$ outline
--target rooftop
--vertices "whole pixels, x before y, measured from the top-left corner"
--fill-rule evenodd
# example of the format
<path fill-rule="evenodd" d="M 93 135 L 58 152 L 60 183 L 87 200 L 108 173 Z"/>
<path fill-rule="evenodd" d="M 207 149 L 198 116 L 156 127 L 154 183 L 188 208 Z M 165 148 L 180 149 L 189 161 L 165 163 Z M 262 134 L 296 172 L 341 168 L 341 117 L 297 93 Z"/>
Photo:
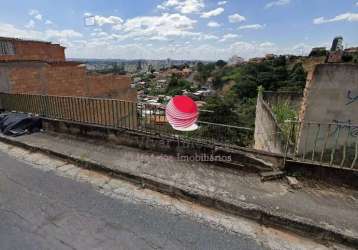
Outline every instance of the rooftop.
<path fill-rule="evenodd" d="M 26 39 L 19 38 L 7 37 L 1 37 L 0 35 L 0 41 L 12 41 L 25 42 L 29 42 L 40 43 L 47 44 L 58 45 L 62 47 L 64 47 L 59 44 L 54 43 L 47 41 L 38 40 Z"/>

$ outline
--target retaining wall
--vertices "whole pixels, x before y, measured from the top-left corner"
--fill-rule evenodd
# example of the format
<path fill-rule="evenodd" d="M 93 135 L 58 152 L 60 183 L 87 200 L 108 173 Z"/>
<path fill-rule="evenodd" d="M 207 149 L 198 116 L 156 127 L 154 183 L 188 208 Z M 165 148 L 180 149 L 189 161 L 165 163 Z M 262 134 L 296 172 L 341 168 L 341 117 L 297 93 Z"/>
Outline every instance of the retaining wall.
<path fill-rule="evenodd" d="M 358 122 L 358 65 L 354 64 L 323 64 L 317 65 L 311 80 L 307 82 L 304 99 L 301 108 L 300 117 L 300 121 L 304 123 L 308 122 L 325 124 L 330 123 L 342 126 L 332 126 L 331 131 L 328 131 L 329 127 L 321 127 L 318 132 L 318 127 L 305 125 L 301 128 L 298 146 L 298 153 L 309 152 L 313 150 L 319 151 L 324 148 L 329 149 L 333 147 L 337 147 L 354 145 L 358 138 Z M 318 143 L 313 142 L 318 134 Z M 326 134 L 328 137 L 328 141 L 325 141 Z M 351 125 L 354 127 L 349 127 L 344 125 Z"/>
<path fill-rule="evenodd" d="M 90 138 L 100 140 L 111 143 L 139 148 L 177 156 L 177 154 L 190 156 L 203 154 L 217 156 L 230 156 L 231 162 L 217 162 L 218 164 L 237 169 L 243 169 L 256 172 L 276 170 L 283 167 L 283 157 L 280 155 L 247 148 L 224 148 L 220 146 L 205 144 L 193 141 L 184 140 L 179 138 L 150 134 L 143 132 L 133 130 L 121 129 L 117 129 L 94 125 L 71 122 L 49 119 L 43 119 L 43 126 L 46 131 L 51 132 L 62 133 L 86 139 Z"/>
<path fill-rule="evenodd" d="M 254 138 L 255 142 L 254 149 L 261 150 L 279 154 L 283 154 L 285 151 L 285 141 L 283 137 L 282 132 L 274 115 L 269 105 L 265 102 L 261 93 L 260 92 L 257 99 L 256 114 L 255 127 L 255 131 Z"/>

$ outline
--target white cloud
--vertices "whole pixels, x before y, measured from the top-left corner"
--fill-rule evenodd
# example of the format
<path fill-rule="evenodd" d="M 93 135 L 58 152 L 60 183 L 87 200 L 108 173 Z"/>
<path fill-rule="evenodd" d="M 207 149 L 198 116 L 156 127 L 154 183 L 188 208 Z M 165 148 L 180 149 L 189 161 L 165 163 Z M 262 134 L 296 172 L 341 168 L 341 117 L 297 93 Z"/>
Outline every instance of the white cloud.
<path fill-rule="evenodd" d="M 210 31 L 216 30 L 196 31 L 198 21 L 191 17 L 178 13 L 172 13 L 179 5 L 174 5 L 169 12 L 152 16 L 139 16 L 126 20 L 113 16 L 96 16 L 86 12 L 84 17 L 93 17 L 98 25 L 92 29 L 92 33 L 87 36 L 71 29 L 57 30 L 50 26 L 38 25 L 44 30 L 38 30 L 37 26 L 36 11 L 31 18 L 33 24 L 32 28 L 27 28 L 0 23 L 0 36 L 6 36 L 58 42 L 67 47 L 66 54 L 70 57 L 112 58 L 145 59 L 161 59 L 166 58 L 212 60 L 220 58 L 226 60 L 234 54 L 247 58 L 265 55 L 267 53 L 287 53 L 296 50 L 300 52 L 303 48 L 293 46 L 286 48 L 280 44 L 280 46 L 268 41 L 250 42 L 241 41 L 239 33 L 234 32 L 234 28 L 219 36 Z M 240 23 L 247 19 L 236 13 L 229 20 L 236 24 L 238 30 L 265 28 L 265 24 L 252 24 Z M 219 27 L 222 23 L 209 19 L 204 23 L 209 27 Z M 48 19 L 43 15 L 42 23 L 46 24 Z M 202 14 L 203 10 L 194 12 Z M 172 2 L 187 2 L 176 0 Z"/>
<path fill-rule="evenodd" d="M 232 56 L 237 55 L 247 59 L 254 57 L 261 57 L 268 53 L 281 54 L 297 54 L 308 53 L 311 48 L 319 45 L 304 45 L 300 44 L 287 47 L 279 46 L 269 41 L 256 42 L 234 41 L 231 45 L 230 43 L 224 48 L 221 46 L 205 43 L 204 39 L 204 35 L 200 36 L 203 40 L 198 47 L 195 41 L 199 39 L 194 38 L 194 42 L 187 41 L 180 43 L 167 43 L 158 46 L 158 43 L 142 43 L 140 41 L 124 45 L 120 45 L 99 40 L 86 41 L 82 40 L 72 42 L 73 46 L 67 50 L 67 54 L 71 57 L 104 58 L 119 58 L 136 59 L 140 58 L 145 59 L 163 59 L 167 58 L 178 59 L 213 60 L 222 59 L 226 60 Z M 153 46 L 148 46 L 150 44 Z"/>
<path fill-rule="evenodd" d="M 277 1 L 268 2 L 270 3 L 266 4 L 265 8 L 271 8 L 275 6 L 280 6 L 287 5 L 291 3 L 291 0 L 275 0 Z"/>
<path fill-rule="evenodd" d="M 211 11 L 202 13 L 201 17 L 204 18 L 208 18 L 220 15 L 221 14 L 224 12 L 224 8 L 220 7 L 219 8 L 212 10 Z"/>
<path fill-rule="evenodd" d="M 41 21 L 43 17 L 42 15 L 38 10 L 34 9 L 30 9 L 28 13 L 30 16 L 39 21 Z"/>
<path fill-rule="evenodd" d="M 65 39 L 72 38 L 79 38 L 83 36 L 81 33 L 75 31 L 70 29 L 61 30 L 57 30 L 49 29 L 51 30 L 47 30 L 44 32 L 45 36 L 47 39 L 56 38 L 62 39 L 67 38 Z"/>
<path fill-rule="evenodd" d="M 54 23 L 50 20 L 46 20 L 45 23 L 46 25 L 50 25 Z"/>
<path fill-rule="evenodd" d="M 150 37 L 149 40 L 154 41 L 168 41 L 169 39 L 167 37 L 163 36 L 152 36 L 154 37 Z"/>
<path fill-rule="evenodd" d="M 197 33 L 192 32 L 197 21 L 189 18 L 189 17 L 177 13 L 175 14 L 171 14 L 165 13 L 160 16 L 142 16 L 133 18 L 126 21 L 123 25 L 122 31 L 127 33 L 124 35 L 128 37 L 149 36 L 162 36 L 166 37 L 171 36 L 190 36 L 197 35 Z"/>
<path fill-rule="evenodd" d="M 237 23 L 245 21 L 246 19 L 245 17 L 240 15 L 241 14 L 235 13 L 237 14 L 230 15 L 228 18 L 230 23 Z"/>
<path fill-rule="evenodd" d="M 263 48 L 267 47 L 271 47 L 275 46 L 275 44 L 271 42 L 264 42 L 262 43 L 261 44 L 260 42 L 259 47 Z"/>
<path fill-rule="evenodd" d="M 41 14 L 38 10 L 34 9 L 30 9 L 28 12 L 29 16 L 31 16 L 32 19 L 25 25 L 26 28 L 31 29 L 35 27 L 35 20 L 40 21 L 42 21 L 42 17 L 43 18 Z"/>
<path fill-rule="evenodd" d="M 101 26 L 108 24 L 109 25 L 119 25 L 123 23 L 124 22 L 122 18 L 115 16 L 109 16 L 107 17 L 95 15 L 94 17 L 94 21 L 96 25 Z"/>
<path fill-rule="evenodd" d="M 253 24 L 249 25 L 243 25 L 238 28 L 240 30 L 250 29 L 255 30 L 263 29 L 265 26 L 266 25 L 256 24 Z"/>
<path fill-rule="evenodd" d="M 110 35 L 106 32 L 100 31 L 99 32 L 95 32 L 91 33 L 91 36 L 96 37 L 107 37 Z"/>
<path fill-rule="evenodd" d="M 38 14 L 34 16 L 34 18 L 40 21 L 42 20 L 42 15 L 40 14 Z"/>
<path fill-rule="evenodd" d="M 200 41 L 204 40 L 218 40 L 219 38 L 218 36 L 210 34 L 200 34 L 195 38 L 193 39 L 196 40 Z"/>
<path fill-rule="evenodd" d="M 25 26 L 26 28 L 31 29 L 35 27 L 35 21 L 31 19 Z"/>
<path fill-rule="evenodd" d="M 204 0 L 168 0 L 157 6 L 157 8 L 164 10 L 168 9 L 173 8 L 179 11 L 183 14 L 196 13 L 201 11 L 205 7 Z"/>
<path fill-rule="evenodd" d="M 37 10 L 35 9 L 30 9 L 28 13 L 30 16 L 35 16 L 41 13 Z"/>
<path fill-rule="evenodd" d="M 114 42 L 119 42 L 132 39 L 132 40 L 140 42 L 145 41 L 171 41 L 175 37 L 176 39 L 189 38 L 197 38 L 202 34 L 198 32 L 193 32 L 195 25 L 197 21 L 178 13 L 174 14 L 165 13 L 160 16 L 140 16 L 132 18 L 115 25 L 112 25 L 112 32 L 105 36 L 101 28 L 98 27 L 93 29 L 94 33 L 91 35 L 97 39 L 101 37 L 101 42 L 110 44 Z M 91 18 L 95 16 L 89 14 L 85 18 Z M 108 21 L 103 23 L 109 23 Z"/>
<path fill-rule="evenodd" d="M 23 38 L 34 39 L 40 39 L 42 34 L 40 32 L 28 29 L 22 29 L 18 28 L 13 25 L 4 23 L 0 23 L 0 36 L 9 37 Z"/>
<path fill-rule="evenodd" d="M 355 5 L 358 7 L 358 3 L 357 1 Z"/>
<path fill-rule="evenodd" d="M 358 21 L 358 13 L 346 13 L 338 15 L 333 18 L 329 19 L 325 19 L 324 17 L 315 18 L 313 21 L 314 24 L 321 24 L 335 22 L 343 21 L 356 22 Z"/>
<path fill-rule="evenodd" d="M 60 41 L 64 39 L 66 40 L 72 38 L 79 38 L 84 36 L 80 33 L 70 29 L 58 30 L 50 29 L 43 31 L 39 31 L 27 28 L 26 26 L 26 29 L 22 29 L 18 28 L 13 25 L 4 23 L 0 23 L 0 36 L 20 38 L 25 39 L 46 40 L 56 42 Z"/>
<path fill-rule="evenodd" d="M 207 25 L 207 26 L 213 28 L 222 26 L 220 24 L 214 21 L 210 21 Z"/>
<path fill-rule="evenodd" d="M 224 42 L 230 39 L 238 38 L 239 36 L 236 34 L 228 33 L 230 34 L 225 34 L 220 41 L 220 42 Z"/>
<path fill-rule="evenodd" d="M 288 49 L 288 54 L 308 55 L 314 46 L 315 47 L 327 47 L 330 45 L 328 44 L 319 44 L 311 45 L 303 43 L 300 43 L 293 46 L 291 47 L 293 48 Z"/>
<path fill-rule="evenodd" d="M 218 4 L 220 6 L 226 5 L 227 3 L 227 1 L 219 1 Z"/>
<path fill-rule="evenodd" d="M 152 55 L 157 51 L 154 49 L 137 43 L 133 43 L 125 45 L 113 45 L 103 42 L 94 41 L 93 43 L 78 43 L 74 48 L 68 49 L 67 53 L 72 57 L 98 58 L 116 58 L 124 56 L 129 59 L 146 59 L 153 58 Z"/>
<path fill-rule="evenodd" d="M 279 50 L 276 45 L 272 43 L 267 41 L 267 42 L 258 43 L 254 42 L 247 42 L 239 41 L 234 43 L 229 47 L 229 51 L 230 51 L 232 55 L 238 55 L 241 57 L 248 59 L 248 58 L 265 56 L 264 55 L 269 53 L 273 53 L 275 54 L 279 52 Z"/>
<path fill-rule="evenodd" d="M 220 38 L 214 35 L 209 35 L 205 34 L 203 35 L 202 36 L 203 40 L 217 40 Z"/>

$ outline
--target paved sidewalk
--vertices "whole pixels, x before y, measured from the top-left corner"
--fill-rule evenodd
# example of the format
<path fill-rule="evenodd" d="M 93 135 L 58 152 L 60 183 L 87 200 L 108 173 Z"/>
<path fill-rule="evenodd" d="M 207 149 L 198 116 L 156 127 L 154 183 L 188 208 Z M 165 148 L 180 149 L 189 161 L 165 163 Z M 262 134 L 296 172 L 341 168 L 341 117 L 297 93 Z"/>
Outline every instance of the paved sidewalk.
<path fill-rule="evenodd" d="M 85 140 L 78 140 L 60 135 L 39 133 L 35 134 L 9 139 L 17 141 L 33 147 L 69 156 L 73 158 L 98 164 L 122 173 L 125 173 L 158 183 L 160 183 L 183 190 L 196 196 L 207 197 L 213 200 L 221 201 L 231 205 L 231 209 L 242 208 L 252 212 L 252 217 L 260 216 L 259 211 L 272 217 L 271 223 L 279 218 L 281 222 L 287 220 L 287 227 L 291 228 L 291 224 L 301 225 L 303 231 L 310 226 L 322 229 L 324 233 L 331 232 L 351 242 L 358 240 L 358 191 L 342 187 L 331 186 L 321 183 L 303 181 L 303 188 L 299 190 L 292 190 L 284 180 L 275 181 L 262 183 L 257 174 L 236 171 L 213 165 L 196 162 L 188 162 L 178 161 L 176 157 L 162 155 L 124 146 L 116 146 L 97 141 Z M 318 237 L 317 233 L 323 233 L 317 230 L 316 232 L 308 232 Z"/>

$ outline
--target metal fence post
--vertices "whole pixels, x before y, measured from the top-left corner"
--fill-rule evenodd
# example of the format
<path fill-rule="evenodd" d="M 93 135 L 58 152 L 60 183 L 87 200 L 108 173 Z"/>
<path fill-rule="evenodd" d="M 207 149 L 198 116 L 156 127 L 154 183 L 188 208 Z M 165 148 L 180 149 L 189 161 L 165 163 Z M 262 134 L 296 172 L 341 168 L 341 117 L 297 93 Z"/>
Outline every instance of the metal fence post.
<path fill-rule="evenodd" d="M 287 167 L 286 166 L 286 162 L 288 154 L 289 145 L 290 139 L 292 136 L 294 129 L 294 122 L 289 121 L 287 122 L 291 123 L 291 126 L 289 134 L 287 137 L 286 142 L 284 156 L 283 168 Z"/>
<path fill-rule="evenodd" d="M 3 95 L 4 97 L 3 93 L 0 93 L 0 112 L 4 110 L 3 103 Z"/>

